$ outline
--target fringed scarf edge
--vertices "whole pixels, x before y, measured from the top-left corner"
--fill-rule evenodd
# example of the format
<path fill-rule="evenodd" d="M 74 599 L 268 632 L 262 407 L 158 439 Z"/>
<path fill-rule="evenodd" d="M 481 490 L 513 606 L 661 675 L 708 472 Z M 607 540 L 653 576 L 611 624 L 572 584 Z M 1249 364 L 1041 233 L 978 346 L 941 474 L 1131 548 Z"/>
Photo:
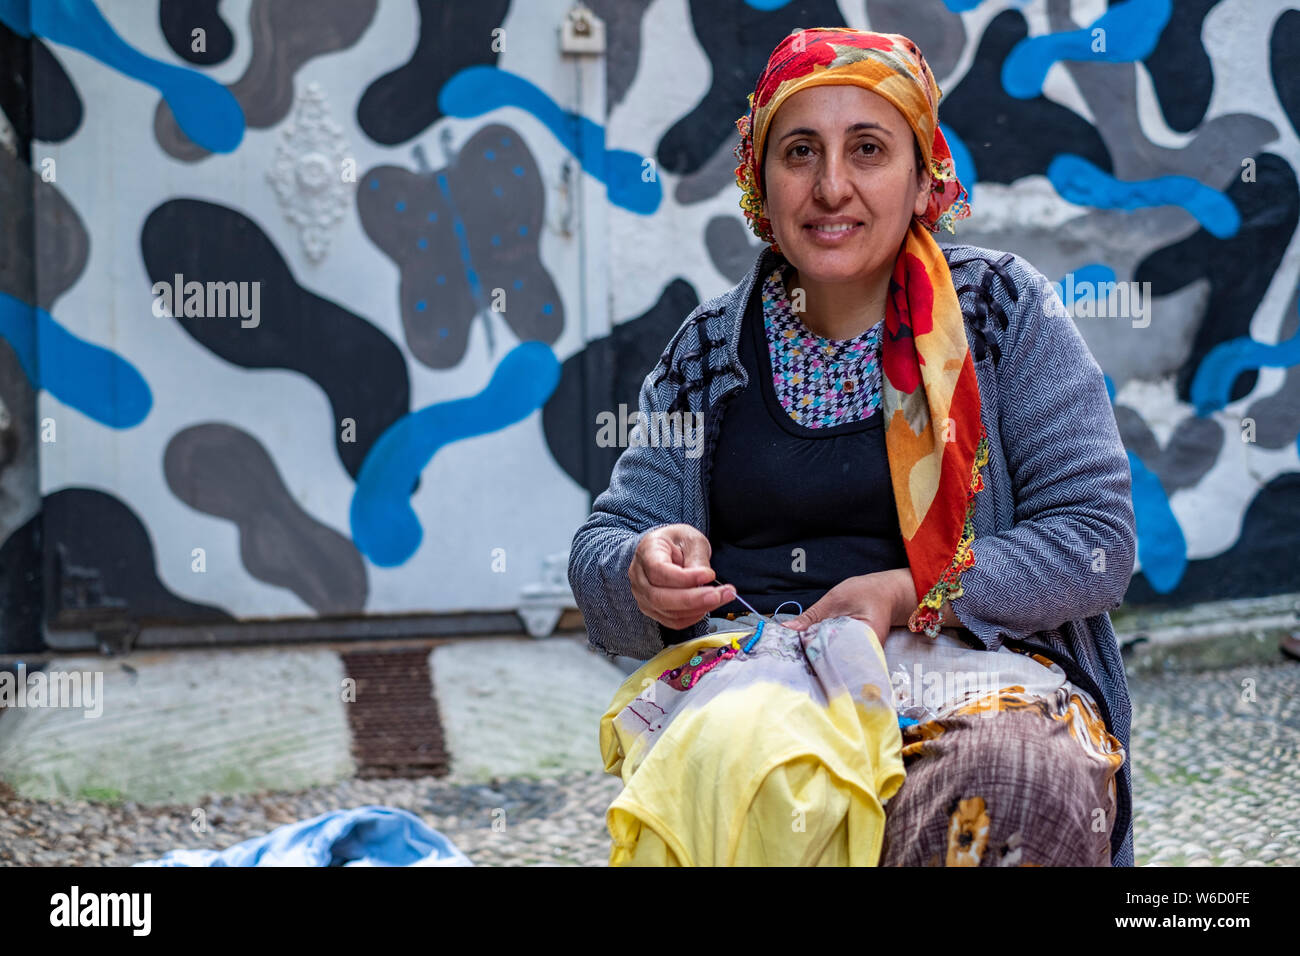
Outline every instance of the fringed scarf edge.
<path fill-rule="evenodd" d="M 908 628 L 914 632 L 923 632 L 932 639 L 937 637 L 942 626 L 942 608 L 945 601 L 960 596 L 964 593 L 961 581 L 961 574 L 975 564 L 975 556 L 973 551 L 975 495 L 985 487 L 981 470 L 989 462 L 989 444 L 984 426 L 981 420 L 980 435 L 966 496 L 966 508 L 963 530 L 950 563 L 938 580 L 929 590 L 909 617 Z"/>

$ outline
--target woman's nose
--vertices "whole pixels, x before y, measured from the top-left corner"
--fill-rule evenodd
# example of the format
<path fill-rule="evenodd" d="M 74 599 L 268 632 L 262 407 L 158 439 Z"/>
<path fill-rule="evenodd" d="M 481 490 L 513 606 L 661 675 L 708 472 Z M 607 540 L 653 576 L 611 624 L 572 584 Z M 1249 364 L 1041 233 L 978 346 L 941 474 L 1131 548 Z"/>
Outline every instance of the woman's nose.
<path fill-rule="evenodd" d="M 828 151 L 825 159 L 821 165 L 815 182 L 814 196 L 826 205 L 833 207 L 838 206 L 847 195 L 849 184 L 845 172 L 842 158 L 833 151 Z"/>

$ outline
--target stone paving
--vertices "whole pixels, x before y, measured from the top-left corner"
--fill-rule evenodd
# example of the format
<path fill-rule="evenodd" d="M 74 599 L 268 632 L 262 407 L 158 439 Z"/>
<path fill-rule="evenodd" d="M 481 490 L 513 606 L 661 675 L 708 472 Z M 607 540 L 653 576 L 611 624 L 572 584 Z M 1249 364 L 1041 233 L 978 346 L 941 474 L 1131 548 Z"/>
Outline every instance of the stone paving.
<path fill-rule="evenodd" d="M 1283 658 L 1268 639 L 1205 646 L 1201 655 L 1144 649 L 1131 660 L 1136 857 L 1139 866 L 1300 865 L 1300 693 L 1300 663 Z M 481 778 L 483 767 L 474 766 L 475 775 L 413 780 L 347 780 L 305 790 L 207 799 L 204 803 L 209 830 L 199 835 L 192 830 L 192 806 L 149 806 L 132 802 L 57 801 L 22 798 L 0 784 L 0 865 L 121 865 L 156 857 L 174 847 L 222 847 L 330 809 L 376 804 L 408 808 L 453 840 L 477 865 L 604 865 L 609 854 L 603 813 L 620 788 L 618 779 L 600 772 L 593 739 L 590 767 L 550 775 Z"/>
<path fill-rule="evenodd" d="M 1300 661 L 1277 661 L 1218 670 L 1134 676 L 1129 683 L 1134 708 L 1132 741 L 1134 780 L 1135 857 L 1138 864 L 1177 866 L 1300 865 L 1300 674 Z"/>

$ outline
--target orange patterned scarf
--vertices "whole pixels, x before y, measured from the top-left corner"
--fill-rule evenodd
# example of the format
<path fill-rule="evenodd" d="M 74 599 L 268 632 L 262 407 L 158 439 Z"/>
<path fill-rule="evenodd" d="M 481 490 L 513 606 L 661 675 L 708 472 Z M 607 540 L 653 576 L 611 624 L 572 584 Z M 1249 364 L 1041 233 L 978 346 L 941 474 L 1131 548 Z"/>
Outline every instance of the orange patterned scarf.
<path fill-rule="evenodd" d="M 742 139 L 735 151 L 742 207 L 754 233 L 781 253 L 764 213 L 760 163 L 770 122 L 782 102 L 798 90 L 822 84 L 856 84 L 886 98 L 909 122 L 931 173 L 931 198 L 925 215 L 912 220 L 892 273 L 881 352 L 883 408 L 887 456 L 901 528 L 919 604 L 908 621 L 909 630 L 938 635 L 944 600 L 961 595 L 960 574 L 974 563 L 973 540 L 974 494 L 984 487 L 979 469 L 988 462 L 988 444 L 980 413 L 980 397 L 957 295 L 943 253 L 931 234 L 971 214 L 936 114 L 941 93 L 919 48 L 907 37 L 841 28 L 816 28 L 794 32 L 775 48 L 750 100 L 750 112 L 735 122 Z"/>

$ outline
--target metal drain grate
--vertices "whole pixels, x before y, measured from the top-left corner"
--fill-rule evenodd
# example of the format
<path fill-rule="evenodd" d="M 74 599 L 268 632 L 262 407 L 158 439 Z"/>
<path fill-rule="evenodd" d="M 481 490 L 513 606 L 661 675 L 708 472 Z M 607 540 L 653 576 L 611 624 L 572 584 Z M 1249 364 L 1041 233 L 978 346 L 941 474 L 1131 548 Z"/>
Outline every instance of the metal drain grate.
<path fill-rule="evenodd" d="M 450 771 L 450 759 L 446 750 L 428 662 L 430 648 L 354 651 L 340 653 L 346 675 L 356 681 L 356 700 L 345 703 L 352 732 L 354 757 L 358 766 L 357 776 L 363 778 L 410 778 L 430 775 L 443 776 Z"/>

